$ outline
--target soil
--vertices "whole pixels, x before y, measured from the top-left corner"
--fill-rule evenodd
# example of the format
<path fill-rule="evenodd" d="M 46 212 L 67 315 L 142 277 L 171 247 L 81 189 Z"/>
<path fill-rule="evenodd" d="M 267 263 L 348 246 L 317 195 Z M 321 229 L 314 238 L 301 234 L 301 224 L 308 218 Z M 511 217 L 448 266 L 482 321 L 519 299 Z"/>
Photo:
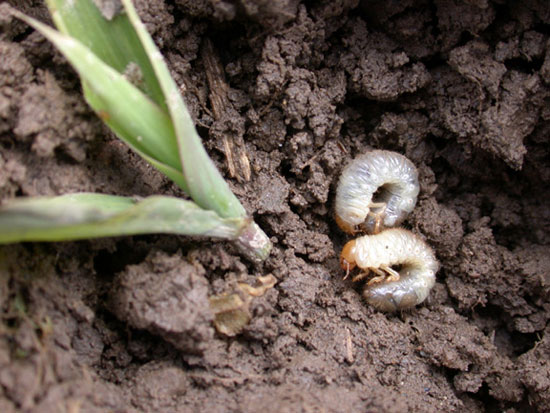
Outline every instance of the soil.
<path fill-rule="evenodd" d="M 313 1 L 287 0 L 138 0 L 137 7 L 182 89 L 205 145 L 242 203 L 275 244 L 272 254 L 262 266 L 248 262 L 228 243 L 163 235 L 127 237 L 63 243 L 30 243 L 0 247 L 0 412 L 251 412 L 346 411 L 499 412 L 550 411 L 550 16 L 550 3 L 545 0 L 365 0 Z M 0 199 L 83 191 L 142 196 L 157 194 L 183 196 L 181 191 L 118 141 L 85 104 L 76 73 L 43 37 L 8 15 L 5 2 L 0 5 Z M 342 168 L 351 158 L 374 147 L 402 152 L 420 168 L 421 198 L 404 226 L 423 236 L 436 252 L 442 266 L 427 302 L 412 310 L 390 315 L 373 310 L 361 298 L 361 287 L 343 279 L 337 256 L 348 238 L 333 222 L 334 189 Z M 208 297 L 230 291 L 238 281 L 253 285 L 256 277 L 272 273 L 278 284 L 252 303 L 252 320 L 240 335 L 228 338 L 214 331 Z M 250 173 L 226 161 L 222 139 L 228 139 L 249 161 Z M 31 16 L 50 21 L 42 1 L 9 2 Z"/>

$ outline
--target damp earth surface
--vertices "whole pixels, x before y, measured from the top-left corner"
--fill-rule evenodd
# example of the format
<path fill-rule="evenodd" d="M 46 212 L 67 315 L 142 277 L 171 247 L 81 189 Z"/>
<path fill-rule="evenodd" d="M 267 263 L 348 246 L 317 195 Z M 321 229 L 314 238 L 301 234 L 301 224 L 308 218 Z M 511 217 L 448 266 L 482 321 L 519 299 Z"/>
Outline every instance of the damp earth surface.
<path fill-rule="evenodd" d="M 137 0 L 136 6 L 181 88 L 206 148 L 244 205 L 275 243 L 271 256 L 261 266 L 250 263 L 226 242 L 162 235 L 126 237 L 62 243 L 28 243 L 0 247 L 0 412 L 309 412 L 404 412 L 499 412 L 550 411 L 550 4 L 545 0 L 372 0 L 309 1 L 291 0 Z M 82 191 L 141 196 L 156 194 L 183 196 L 180 190 L 117 140 L 86 106 L 76 73 L 43 37 L 7 14 L 8 4 L 45 22 L 51 22 L 42 1 L 27 0 L 0 3 L 0 202 L 19 196 L 54 195 Z M 388 315 L 374 310 L 361 299 L 361 287 L 343 279 L 337 256 L 349 237 L 338 229 L 333 218 L 334 188 L 343 167 L 355 156 L 373 148 L 393 150 L 406 155 L 419 169 L 421 189 L 417 206 L 404 224 L 432 245 L 442 266 L 427 302 L 411 310 Z M 216 332 L 208 299 L 270 274 L 278 283 L 250 303 L 251 321 L 238 336 L 228 337 Z M 222 140 L 232 142 L 236 163 L 229 165 Z M 250 161 L 250 174 L 238 162 L 244 155 Z"/>

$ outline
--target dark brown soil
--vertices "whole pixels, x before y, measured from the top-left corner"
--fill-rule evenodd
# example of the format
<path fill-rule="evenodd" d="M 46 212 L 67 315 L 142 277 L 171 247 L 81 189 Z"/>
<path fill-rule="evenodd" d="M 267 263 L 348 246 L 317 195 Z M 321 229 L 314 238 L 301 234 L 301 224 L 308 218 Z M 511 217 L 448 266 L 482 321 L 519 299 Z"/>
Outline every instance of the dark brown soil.
<path fill-rule="evenodd" d="M 138 0 L 139 12 L 170 64 L 209 151 L 242 202 L 275 243 L 273 253 L 261 267 L 250 264 L 227 243 L 160 235 L 50 244 L 29 243 L 0 247 L 0 412 L 296 412 L 301 411 L 354 412 L 550 411 L 550 35 L 550 3 L 546 0 L 410 0 L 396 1 Z M 46 40 L 22 23 L 9 18 L 3 3 L 0 7 L 0 198 L 86 191 L 130 195 L 167 194 L 181 196 L 182 192 L 118 141 L 84 103 L 76 74 Z M 370 148 L 385 148 L 405 154 L 419 167 L 422 182 L 419 203 L 405 225 L 426 237 L 442 264 L 428 302 L 402 314 L 382 314 L 364 304 L 357 286 L 342 278 L 337 256 L 347 238 L 335 225 L 332 214 L 335 183 L 345 162 Z M 271 273 L 279 283 L 251 305 L 253 319 L 240 336 L 229 338 L 215 333 L 207 298 Z M 250 161 L 250 180 L 239 165 L 227 165 L 221 141 L 225 135 Z M 47 12 L 39 0 L 9 2 L 26 12 L 47 22 Z M 216 67 L 224 89 L 211 91 Z"/>

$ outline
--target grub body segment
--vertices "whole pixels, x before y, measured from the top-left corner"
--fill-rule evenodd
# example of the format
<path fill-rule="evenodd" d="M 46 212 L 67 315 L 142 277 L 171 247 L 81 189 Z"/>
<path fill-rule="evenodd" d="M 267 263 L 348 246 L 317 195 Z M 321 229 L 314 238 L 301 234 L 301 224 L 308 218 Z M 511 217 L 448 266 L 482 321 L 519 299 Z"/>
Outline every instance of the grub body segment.
<path fill-rule="evenodd" d="M 400 224 L 413 209 L 419 192 L 418 173 L 411 161 L 404 156 L 395 152 L 383 150 L 374 150 L 357 157 L 343 170 L 337 189 L 335 204 L 335 214 L 338 225 L 345 231 L 352 234 L 362 230 L 370 233 L 375 232 L 376 217 L 379 216 L 383 227 L 392 227 Z"/>
<path fill-rule="evenodd" d="M 394 311 L 410 308 L 424 301 L 435 283 L 435 275 L 440 267 L 433 251 L 420 237 L 405 229 L 397 228 L 395 229 L 388 229 L 378 234 L 360 237 L 350 242 L 351 247 L 347 250 L 345 260 L 367 272 L 388 268 L 398 268 L 399 279 L 395 281 L 384 281 L 366 286 L 363 292 L 364 298 L 373 306 L 383 311 Z"/>

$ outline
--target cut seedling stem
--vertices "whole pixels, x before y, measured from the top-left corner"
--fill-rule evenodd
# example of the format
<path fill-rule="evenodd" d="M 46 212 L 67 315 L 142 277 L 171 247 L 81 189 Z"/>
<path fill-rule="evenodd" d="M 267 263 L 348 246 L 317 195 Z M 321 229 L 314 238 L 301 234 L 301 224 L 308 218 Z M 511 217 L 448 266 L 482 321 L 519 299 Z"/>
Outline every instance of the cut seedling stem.
<path fill-rule="evenodd" d="M 105 123 L 136 152 L 180 186 L 195 202 L 179 200 L 187 214 L 187 219 L 199 221 L 200 225 L 187 222 L 177 229 L 161 227 L 157 232 L 152 217 L 161 211 L 171 217 L 174 211 L 163 208 L 174 201 L 166 201 L 167 197 L 154 197 L 138 202 L 128 198 L 119 198 L 118 203 L 127 205 L 121 214 L 124 225 L 113 225 L 113 216 L 104 213 L 101 203 L 107 200 L 100 196 L 95 199 L 87 193 L 88 201 L 85 208 L 80 202 L 74 211 L 95 207 L 99 212 L 92 224 L 76 213 L 70 226 L 54 218 L 50 213 L 60 212 L 56 198 L 16 201 L 0 208 L 0 232 L 12 234 L 0 237 L 0 242 L 79 239 L 88 237 L 163 232 L 212 236 L 233 239 L 242 252 L 255 261 L 262 261 L 269 254 L 271 244 L 265 233 L 251 220 L 207 154 L 197 133 L 190 115 L 162 56 L 138 16 L 130 0 L 121 0 L 124 8 L 122 12 L 114 12 L 105 17 L 91 0 L 47 0 L 48 7 L 59 32 L 14 10 L 15 15 L 39 31 L 61 51 L 79 74 L 86 100 Z M 41 217 L 35 220 L 39 205 L 52 209 L 44 211 L 55 225 L 46 230 Z M 151 205 L 161 208 L 135 218 L 130 213 Z M 17 220 L 22 229 L 19 236 L 7 217 L 26 217 L 27 221 Z M 162 209 L 157 202 L 158 198 L 163 198 Z M 58 197 L 61 202 L 70 198 Z M 37 228 L 29 227 L 33 222 Z"/>

